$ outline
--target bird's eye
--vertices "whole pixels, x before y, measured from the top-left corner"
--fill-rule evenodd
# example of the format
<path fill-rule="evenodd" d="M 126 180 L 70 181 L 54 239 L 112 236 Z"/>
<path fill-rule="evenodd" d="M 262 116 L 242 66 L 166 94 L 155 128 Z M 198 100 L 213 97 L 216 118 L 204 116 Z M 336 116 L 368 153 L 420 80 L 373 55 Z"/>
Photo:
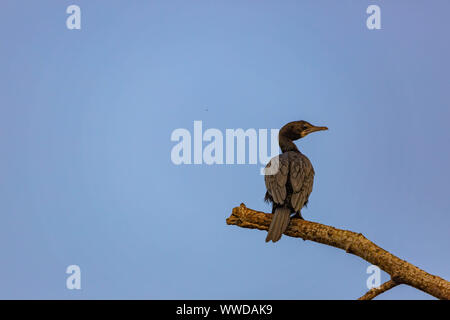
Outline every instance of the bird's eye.
<path fill-rule="evenodd" d="M 308 126 L 307 125 L 303 125 L 303 130 L 309 129 L 308 128 Z"/>

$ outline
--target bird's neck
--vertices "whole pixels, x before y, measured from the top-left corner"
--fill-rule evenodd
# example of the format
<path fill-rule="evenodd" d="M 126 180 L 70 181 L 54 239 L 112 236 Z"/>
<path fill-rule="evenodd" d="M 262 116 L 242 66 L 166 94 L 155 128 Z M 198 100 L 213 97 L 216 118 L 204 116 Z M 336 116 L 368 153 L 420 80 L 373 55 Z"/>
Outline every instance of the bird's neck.
<path fill-rule="evenodd" d="M 290 139 L 283 135 L 279 135 L 279 145 L 283 153 L 289 151 L 300 152 L 294 142 Z"/>

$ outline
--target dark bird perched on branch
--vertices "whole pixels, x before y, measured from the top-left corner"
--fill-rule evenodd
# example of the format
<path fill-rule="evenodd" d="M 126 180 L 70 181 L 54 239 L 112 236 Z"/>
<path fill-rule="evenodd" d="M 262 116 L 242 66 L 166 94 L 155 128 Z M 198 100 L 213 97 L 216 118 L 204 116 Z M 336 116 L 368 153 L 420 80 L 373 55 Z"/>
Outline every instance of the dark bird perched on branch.
<path fill-rule="evenodd" d="M 309 196 L 312 191 L 314 176 L 314 169 L 309 159 L 299 151 L 293 141 L 300 139 L 312 132 L 329 129 L 326 127 L 317 127 L 305 121 L 294 121 L 283 126 L 279 133 L 279 145 L 283 153 L 271 159 L 265 169 L 265 182 L 267 190 L 265 197 L 265 201 L 272 203 L 272 210 L 273 216 L 266 240 L 275 242 L 279 240 L 286 229 L 292 214 L 294 214 L 293 218 L 299 218 L 303 219 L 301 215 L 301 209 L 307 204 Z"/>

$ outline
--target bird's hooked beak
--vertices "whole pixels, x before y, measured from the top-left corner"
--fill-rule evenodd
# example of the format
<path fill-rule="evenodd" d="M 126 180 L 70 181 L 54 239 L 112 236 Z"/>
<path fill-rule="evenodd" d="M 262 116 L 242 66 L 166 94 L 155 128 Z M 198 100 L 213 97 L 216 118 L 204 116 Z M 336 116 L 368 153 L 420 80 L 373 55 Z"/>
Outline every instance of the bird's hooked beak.
<path fill-rule="evenodd" d="M 303 137 L 313 132 L 325 130 L 328 130 L 328 128 L 324 126 L 312 126 L 302 131 L 302 137 Z"/>

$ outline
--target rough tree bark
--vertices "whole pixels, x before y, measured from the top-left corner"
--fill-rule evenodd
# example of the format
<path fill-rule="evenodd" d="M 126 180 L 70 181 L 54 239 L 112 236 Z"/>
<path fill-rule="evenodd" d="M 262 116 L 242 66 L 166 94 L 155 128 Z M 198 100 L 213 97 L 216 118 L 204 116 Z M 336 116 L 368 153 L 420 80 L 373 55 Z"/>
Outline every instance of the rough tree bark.
<path fill-rule="evenodd" d="M 340 229 L 314 222 L 298 219 L 292 219 L 284 235 L 301 238 L 304 240 L 310 240 L 342 249 L 349 253 L 359 256 L 370 263 L 376 265 L 391 276 L 391 280 L 381 286 L 377 289 L 372 289 L 359 299 L 364 300 L 371 299 L 379 294 L 392 288 L 399 284 L 406 284 L 423 291 L 437 298 L 448 300 L 450 299 L 450 282 L 440 277 L 430 274 L 382 249 L 366 238 L 360 233 Z M 228 225 L 235 225 L 246 228 L 264 230 L 268 230 L 272 218 L 272 214 L 257 211 L 247 208 L 243 203 L 239 207 L 234 208 L 231 215 L 226 221 Z"/>

